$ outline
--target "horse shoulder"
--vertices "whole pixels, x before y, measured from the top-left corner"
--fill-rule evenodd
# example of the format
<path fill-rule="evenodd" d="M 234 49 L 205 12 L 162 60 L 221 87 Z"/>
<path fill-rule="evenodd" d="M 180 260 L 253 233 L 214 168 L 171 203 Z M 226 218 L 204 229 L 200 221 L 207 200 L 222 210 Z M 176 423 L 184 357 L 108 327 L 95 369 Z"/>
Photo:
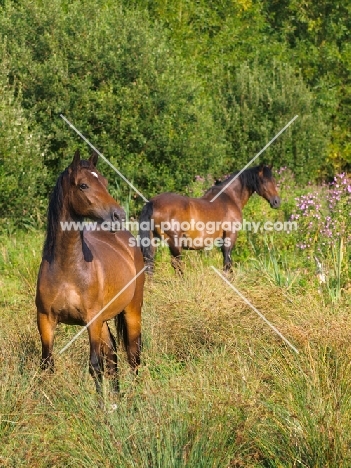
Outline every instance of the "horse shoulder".
<path fill-rule="evenodd" d="M 144 262 L 142 252 L 137 238 L 128 230 L 121 230 L 113 232 L 106 232 L 94 238 L 96 257 L 101 259 L 101 249 L 104 248 L 104 255 L 102 259 L 104 264 L 113 262 L 124 268 L 128 265 L 128 269 L 135 274 L 144 266 Z"/>

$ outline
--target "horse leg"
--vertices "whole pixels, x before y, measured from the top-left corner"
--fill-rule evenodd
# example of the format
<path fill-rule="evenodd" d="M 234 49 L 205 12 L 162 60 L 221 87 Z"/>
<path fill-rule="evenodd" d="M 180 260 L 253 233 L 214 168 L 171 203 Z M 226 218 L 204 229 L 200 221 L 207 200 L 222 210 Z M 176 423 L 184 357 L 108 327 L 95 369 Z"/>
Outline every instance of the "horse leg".
<path fill-rule="evenodd" d="M 229 272 L 232 271 L 232 264 L 231 253 L 232 251 L 237 238 L 237 233 L 230 233 L 230 235 L 229 236 L 225 236 L 223 240 L 223 244 L 221 248 L 223 256 L 223 268 L 225 272 Z"/>
<path fill-rule="evenodd" d="M 117 360 L 116 343 L 115 339 L 108 325 L 105 321 L 102 327 L 101 338 L 101 347 L 103 355 L 106 357 L 106 363 L 107 373 L 112 379 L 113 392 L 119 393 L 119 386 L 118 371 Z"/>
<path fill-rule="evenodd" d="M 155 237 L 155 233 L 150 234 L 149 240 L 150 244 L 149 246 L 143 248 L 143 252 L 145 265 L 147 267 L 145 271 L 148 275 L 153 275 L 154 271 L 154 258 L 156 253 L 156 249 L 155 245 L 152 244 L 152 242 Z"/>
<path fill-rule="evenodd" d="M 100 396 L 102 393 L 102 387 L 103 365 L 103 361 L 101 351 L 101 346 L 102 322 L 98 320 L 96 320 L 89 325 L 88 330 L 90 345 L 90 350 L 89 373 L 93 377 L 97 392 Z"/>
<path fill-rule="evenodd" d="M 48 314 L 42 313 L 38 311 L 37 316 L 37 324 L 42 344 L 42 349 L 41 368 L 44 370 L 48 369 L 50 372 L 54 372 L 54 360 L 52 354 L 54 339 L 54 333 L 56 326 L 56 322 L 51 320 Z"/>
<path fill-rule="evenodd" d="M 126 331 L 126 348 L 129 365 L 135 374 L 139 373 L 138 372 L 138 368 L 140 364 L 141 344 L 141 313 L 135 308 L 130 305 L 125 308 L 124 316 Z"/>
<path fill-rule="evenodd" d="M 148 201 L 143 208 L 140 215 L 139 220 L 139 233 L 140 245 L 142 253 L 144 258 L 144 262 L 147 268 L 145 273 L 153 274 L 154 266 L 154 258 L 155 252 L 154 248 L 152 241 L 155 234 L 151 228 L 151 226 L 153 223 L 153 203 Z"/>
<path fill-rule="evenodd" d="M 180 238 L 175 236 L 169 238 L 168 243 L 171 255 L 171 262 L 172 266 L 177 274 L 182 275 L 183 275 L 184 269 L 184 265 L 183 265 L 181 252 L 182 252 L 181 248 L 182 247 L 177 245 L 177 243 L 175 239 L 178 239 L 178 244 Z"/>
<path fill-rule="evenodd" d="M 140 363 L 141 345 L 141 313 L 143 289 L 137 286 L 135 296 L 122 313 L 117 316 L 119 336 L 123 338 L 124 344 L 126 349 L 128 361 L 132 370 L 137 374 Z"/>

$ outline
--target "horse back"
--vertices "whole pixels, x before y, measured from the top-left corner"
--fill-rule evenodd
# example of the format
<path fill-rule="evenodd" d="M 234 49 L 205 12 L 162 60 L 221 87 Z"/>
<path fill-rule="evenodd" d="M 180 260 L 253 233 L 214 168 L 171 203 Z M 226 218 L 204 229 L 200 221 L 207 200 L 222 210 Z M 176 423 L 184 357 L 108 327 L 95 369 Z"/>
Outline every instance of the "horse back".
<path fill-rule="evenodd" d="M 206 221 L 213 221 L 222 220 L 228 217 L 228 214 L 233 211 L 229 198 L 225 196 L 216 200 L 212 203 L 209 198 L 202 197 L 200 198 L 194 198 L 181 195 L 174 193 L 163 193 L 152 198 L 151 201 L 153 205 L 153 219 L 155 224 L 162 222 L 169 222 L 172 220 L 176 220 L 180 222 L 185 221 L 189 221 L 190 219 Z"/>

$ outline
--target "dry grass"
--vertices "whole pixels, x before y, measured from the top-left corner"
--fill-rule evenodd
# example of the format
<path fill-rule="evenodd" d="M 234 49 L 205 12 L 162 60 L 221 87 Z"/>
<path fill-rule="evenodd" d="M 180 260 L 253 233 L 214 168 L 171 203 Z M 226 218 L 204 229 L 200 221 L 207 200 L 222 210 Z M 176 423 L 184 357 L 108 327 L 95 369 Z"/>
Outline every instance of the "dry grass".
<path fill-rule="evenodd" d="M 327 304 L 319 292 L 313 276 L 306 274 L 304 281 L 288 290 L 272 285 L 263 274 L 248 263 L 235 268 L 230 280 L 300 351 L 298 356 L 216 275 L 209 265 L 220 266 L 220 257 L 215 254 L 207 258 L 189 254 L 184 278 L 177 278 L 169 268 L 166 254 L 161 253 L 153 280 L 146 284 L 143 322 L 143 365 L 137 382 L 132 379 L 123 353 L 119 351 L 123 397 L 117 400 L 106 390 L 106 411 L 98 409 L 92 381 L 87 371 L 88 345 L 86 336 L 80 337 L 65 354 L 56 359 L 56 373 L 52 377 L 38 372 L 40 351 L 39 338 L 36 328 L 33 297 L 40 239 L 29 236 L 10 241 L 1 248 L 1 282 L 3 293 L 1 300 L 0 355 L 1 364 L 0 466 L 67 467 L 234 467 L 285 466 L 326 467 L 347 466 L 351 463 L 350 434 L 351 331 L 350 300 L 347 295 L 336 305 Z M 77 331 L 74 327 L 60 326 L 56 336 L 55 350 L 59 350 Z M 110 403 L 117 403 L 117 411 L 110 410 Z"/>

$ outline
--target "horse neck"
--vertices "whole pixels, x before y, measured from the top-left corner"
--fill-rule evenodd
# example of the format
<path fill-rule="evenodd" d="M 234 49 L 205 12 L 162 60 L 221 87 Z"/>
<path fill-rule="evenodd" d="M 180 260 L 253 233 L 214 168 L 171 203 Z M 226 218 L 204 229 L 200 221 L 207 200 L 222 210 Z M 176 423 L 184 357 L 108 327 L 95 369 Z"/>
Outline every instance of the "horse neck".
<path fill-rule="evenodd" d="M 238 178 L 228 186 L 223 192 L 242 210 L 247 203 L 249 199 L 253 194 L 254 190 L 242 184 L 240 178 Z"/>
<path fill-rule="evenodd" d="M 84 259 L 82 244 L 82 233 L 80 229 L 74 229 L 72 223 L 82 222 L 84 218 L 78 218 L 72 215 L 70 211 L 65 204 L 61 209 L 60 218 L 55 227 L 54 232 L 50 232 L 53 237 L 53 245 L 49 254 L 50 260 L 54 260 L 56 264 L 60 265 L 63 269 L 67 269 L 68 265 Z M 66 226 L 66 230 L 62 227 Z"/>

